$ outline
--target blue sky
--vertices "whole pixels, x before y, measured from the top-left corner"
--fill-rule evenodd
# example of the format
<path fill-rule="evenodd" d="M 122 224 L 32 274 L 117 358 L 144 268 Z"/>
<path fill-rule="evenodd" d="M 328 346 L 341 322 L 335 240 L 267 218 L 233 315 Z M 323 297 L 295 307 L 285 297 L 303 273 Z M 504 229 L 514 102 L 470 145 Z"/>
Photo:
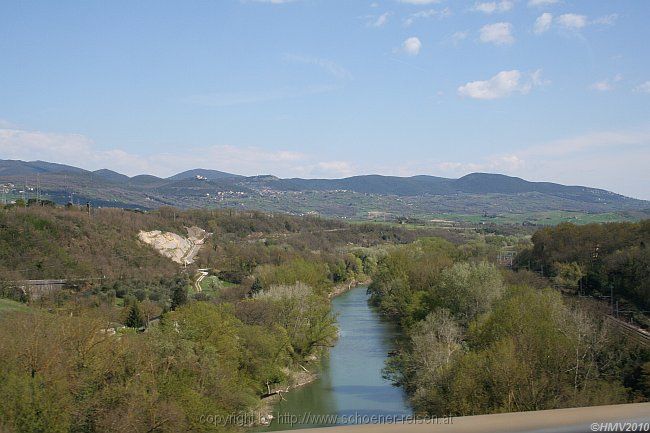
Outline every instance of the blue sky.
<path fill-rule="evenodd" d="M 130 174 L 148 173 L 167 176 L 185 169 L 203 167 L 250 175 L 268 172 L 282 177 L 335 177 L 371 173 L 398 175 L 426 174 L 453 177 L 476 171 L 505 173 L 531 179 L 600 187 L 650 200 L 650 15 L 650 1 L 497 0 L 493 1 L 413 0 L 351 1 L 324 0 L 104 1 L 2 1 L 0 5 L 0 158 L 43 159 L 95 169 L 104 167 Z"/>

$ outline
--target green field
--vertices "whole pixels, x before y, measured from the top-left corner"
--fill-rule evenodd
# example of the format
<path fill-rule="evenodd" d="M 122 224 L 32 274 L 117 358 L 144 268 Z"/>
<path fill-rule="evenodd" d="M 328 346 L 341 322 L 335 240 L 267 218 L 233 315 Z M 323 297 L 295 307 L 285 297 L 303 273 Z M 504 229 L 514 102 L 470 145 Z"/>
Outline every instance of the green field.
<path fill-rule="evenodd" d="M 26 311 L 30 308 L 24 304 L 12 300 L 0 298 L 0 314 L 9 312 L 18 311 Z"/>
<path fill-rule="evenodd" d="M 617 211 L 604 205 L 584 204 L 579 205 L 570 201 L 539 194 L 510 196 L 502 194 L 475 195 L 406 197 L 356 193 L 348 191 L 329 192 L 325 191 L 306 191 L 299 193 L 278 193 L 275 197 L 261 196 L 252 196 L 244 198 L 230 199 L 220 202 L 218 207 L 257 209 L 294 214 L 316 214 L 326 217 L 336 217 L 348 220 L 390 222 L 401 218 L 416 219 L 426 224 L 433 222 L 440 226 L 441 220 L 474 224 L 486 223 L 505 224 L 556 225 L 563 222 L 572 222 L 576 224 L 634 221 L 648 218 L 648 211 L 640 210 Z"/>
<path fill-rule="evenodd" d="M 353 224 L 361 224 L 369 222 L 380 224 L 386 224 L 390 226 L 398 226 L 408 229 L 414 229 L 426 227 L 434 227 L 457 230 L 468 229 L 483 225 L 517 226 L 521 228 L 527 226 L 531 228 L 542 226 L 553 226 L 566 222 L 581 225 L 593 223 L 628 222 L 636 222 L 644 218 L 638 213 L 624 212 L 598 213 L 594 214 L 590 213 L 562 211 L 550 211 L 546 212 L 510 213 L 488 215 L 444 213 L 421 215 L 397 222 L 395 217 L 347 220 Z"/>
<path fill-rule="evenodd" d="M 576 224 L 602 223 L 611 222 L 638 221 L 641 217 L 635 214 L 624 212 L 594 213 L 575 212 L 565 211 L 548 211 L 546 212 L 508 213 L 489 215 L 447 214 L 439 214 L 431 215 L 431 219 L 463 222 L 477 224 L 484 223 L 507 224 L 522 224 L 526 222 L 537 225 L 555 225 L 565 222 L 570 222 Z"/>
<path fill-rule="evenodd" d="M 216 297 L 221 289 L 237 285 L 220 279 L 216 276 L 206 276 L 201 282 L 202 293 L 212 298 Z M 197 294 L 193 283 L 189 290 L 189 294 L 192 295 Z"/>

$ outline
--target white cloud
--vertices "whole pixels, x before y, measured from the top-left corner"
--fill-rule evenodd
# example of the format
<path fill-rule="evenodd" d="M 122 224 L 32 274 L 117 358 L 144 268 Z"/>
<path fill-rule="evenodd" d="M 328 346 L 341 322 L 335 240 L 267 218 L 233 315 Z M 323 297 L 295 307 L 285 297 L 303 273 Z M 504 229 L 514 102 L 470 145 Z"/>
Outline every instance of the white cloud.
<path fill-rule="evenodd" d="M 325 162 L 320 162 L 316 163 L 312 170 L 312 175 L 319 176 L 325 175 L 326 176 L 331 176 L 334 172 L 338 176 L 343 176 L 345 177 L 354 175 L 354 168 L 353 164 L 347 161 L 327 161 Z"/>
<path fill-rule="evenodd" d="M 506 12 L 512 10 L 514 6 L 514 2 L 511 0 L 499 0 L 501 1 L 481 2 L 476 2 L 472 8 L 473 11 L 486 13 L 487 14 L 491 14 L 497 12 Z"/>
<path fill-rule="evenodd" d="M 571 185 L 582 185 L 600 188 L 643 199 L 650 200 L 650 191 L 647 187 L 650 182 L 650 173 L 647 169 L 647 162 L 650 158 L 650 124 L 636 129 L 592 132 L 538 143 L 528 147 L 518 147 L 514 150 L 496 154 L 490 153 L 490 146 L 484 146 L 485 153 L 476 155 L 473 159 L 450 161 L 424 157 L 402 162 L 394 161 L 390 165 L 376 166 L 364 172 L 377 172 L 401 176 L 411 176 L 417 174 L 430 174 L 451 177 L 459 177 L 472 172 L 496 172 L 519 177 L 533 181 L 548 181 Z M 520 141 L 525 142 L 530 141 L 531 137 L 525 134 Z"/>
<path fill-rule="evenodd" d="M 402 3 L 414 5 L 427 5 L 439 3 L 442 0 L 399 0 L 400 3 Z"/>
<path fill-rule="evenodd" d="M 408 175 L 429 173 L 433 166 L 448 176 L 458 176 L 477 171 L 498 172 L 522 177 L 529 180 L 549 181 L 598 187 L 650 200 L 650 193 L 646 187 L 650 182 L 650 173 L 647 169 L 647 162 L 650 158 L 650 127 L 645 129 L 595 132 L 540 143 L 520 150 L 498 154 L 488 154 L 473 161 L 439 161 L 424 159 L 382 166 L 369 164 L 359 167 L 354 163 L 343 160 L 328 160 L 292 150 L 273 150 L 250 146 L 215 145 L 199 147 L 185 146 L 172 152 L 151 154 L 136 154 L 120 149 L 99 149 L 88 137 L 78 134 L 56 133 L 0 128 L 0 158 L 30 160 L 39 159 L 79 166 L 90 170 L 108 168 L 130 175 L 147 173 L 165 177 L 189 169 L 198 167 L 211 168 L 247 175 L 272 174 L 284 177 L 340 177 L 379 171 L 383 174 Z M 646 86 L 650 94 L 650 81 Z"/>
<path fill-rule="evenodd" d="M 17 128 L 17 127 L 14 123 L 4 119 L 0 119 L 0 128 L 4 128 L 13 129 Z"/>
<path fill-rule="evenodd" d="M 650 130 L 643 130 L 617 131 L 604 131 L 588 133 L 574 137 L 558 139 L 522 150 L 519 154 L 523 157 L 562 157 L 570 154 L 587 151 L 594 151 L 599 149 L 608 148 L 616 149 L 617 147 L 639 145 L 646 147 L 650 146 Z"/>
<path fill-rule="evenodd" d="M 488 80 L 468 82 L 458 88 L 458 95 L 475 99 L 490 100 L 504 98 L 516 94 L 528 94 L 533 87 L 542 85 L 548 83 L 541 79 L 541 69 L 527 75 L 522 74 L 519 70 L 512 70 L 500 72 Z"/>
<path fill-rule="evenodd" d="M 388 21 L 391 14 L 390 12 L 386 12 L 376 17 L 371 17 L 371 20 L 366 24 L 370 27 L 383 27 Z"/>
<path fill-rule="evenodd" d="M 401 50 L 408 55 L 413 56 L 417 56 L 420 51 L 422 46 L 421 42 L 418 37 L 409 37 L 403 42 Z"/>
<path fill-rule="evenodd" d="M 466 31 L 457 31 L 452 34 L 449 39 L 455 45 L 456 45 L 467 38 L 470 32 Z"/>
<path fill-rule="evenodd" d="M 323 69 L 333 76 L 340 79 L 351 79 L 352 77 L 350 72 L 335 62 L 331 60 L 316 57 L 304 56 L 291 54 L 286 54 L 283 58 L 291 62 L 317 66 Z"/>
<path fill-rule="evenodd" d="M 530 74 L 530 77 L 531 83 L 533 87 L 540 86 L 545 86 L 551 84 L 550 80 L 544 79 L 542 76 L 542 69 L 538 69 L 536 70 Z"/>
<path fill-rule="evenodd" d="M 534 28 L 533 30 L 535 34 L 541 34 L 549 30 L 552 24 L 553 16 L 551 13 L 544 13 L 538 17 L 535 22 Z"/>
<path fill-rule="evenodd" d="M 451 11 L 448 7 L 440 10 L 432 9 L 425 10 L 416 12 L 409 15 L 403 20 L 403 24 L 408 27 L 413 24 L 416 20 L 421 19 L 439 18 L 440 19 L 447 17 L 451 15 Z"/>
<path fill-rule="evenodd" d="M 650 94 L 650 81 L 647 81 L 637 86 L 635 89 L 637 92 L 646 93 Z"/>
<path fill-rule="evenodd" d="M 489 156 L 484 158 L 479 162 L 452 162 L 448 161 L 435 164 L 440 171 L 456 173 L 460 176 L 470 173 L 475 172 L 508 173 L 519 170 L 524 167 L 525 163 L 522 159 L 515 155 L 499 155 L 495 156 Z"/>
<path fill-rule="evenodd" d="M 601 80 L 603 81 L 599 81 L 592 84 L 591 87 L 593 90 L 602 91 L 607 91 L 612 90 L 613 87 L 609 81 L 610 80 Z"/>
<path fill-rule="evenodd" d="M 499 23 L 490 24 L 483 26 L 480 30 L 480 41 L 484 43 L 492 43 L 496 45 L 507 45 L 512 44 L 516 41 L 512 33 L 512 24 L 505 22 L 497 22 Z"/>
<path fill-rule="evenodd" d="M 584 28 L 588 23 L 586 15 L 572 14 L 574 13 L 561 14 L 563 15 L 558 16 L 556 20 L 557 24 L 566 29 L 573 30 L 578 30 Z"/>
<path fill-rule="evenodd" d="M 253 146 L 216 145 L 199 147 L 186 146 L 174 152 L 160 152 L 153 154 L 137 154 L 121 149 L 99 149 L 90 138 L 79 134 L 57 133 L 0 128 L 0 159 L 43 160 L 72 165 L 91 170 L 107 168 L 129 175 L 133 175 L 147 173 L 165 177 L 191 168 L 206 167 L 206 160 L 216 164 L 215 168 L 239 174 L 251 175 L 270 173 L 282 176 L 316 176 L 335 177 L 346 176 L 353 172 L 353 164 L 345 161 L 322 161 L 312 155 L 290 150 L 271 150 Z"/>
<path fill-rule="evenodd" d="M 578 14 L 570 13 L 560 15 L 554 18 L 549 12 L 541 14 L 536 20 L 533 30 L 535 34 L 542 34 L 549 30 L 554 22 L 560 29 L 577 32 L 588 26 L 594 25 L 609 26 L 614 25 L 618 17 L 618 14 L 612 14 L 589 20 L 587 16 Z"/>
<path fill-rule="evenodd" d="M 144 157 L 119 149 L 110 149 L 106 150 L 98 149 L 90 138 L 80 134 L 43 132 L 12 129 L 0 129 L 0 158 L 7 159 L 36 160 L 35 159 L 74 165 L 92 170 L 102 168 L 112 168 L 131 175 L 146 173 L 164 173 L 167 168 L 164 161 L 170 158 L 164 154 L 148 157 Z M 183 154 L 178 156 L 184 158 Z"/>
<path fill-rule="evenodd" d="M 529 0 L 528 5 L 530 7 L 542 7 L 551 5 L 559 3 L 559 0 Z"/>
<path fill-rule="evenodd" d="M 608 26 L 610 25 L 614 25 L 618 18 L 618 14 L 614 13 L 608 15 L 597 18 L 591 21 L 591 24 L 602 25 Z"/>
<path fill-rule="evenodd" d="M 613 90 L 614 88 L 614 83 L 620 82 L 623 78 L 622 74 L 617 74 L 610 80 L 609 78 L 593 83 L 590 87 L 591 89 L 603 92 Z"/>
<path fill-rule="evenodd" d="M 650 182 L 650 173 L 647 169 L 647 162 L 650 158 L 650 129 L 640 130 L 592 132 L 572 137 L 553 140 L 509 153 L 485 156 L 474 161 L 451 161 L 429 164 L 435 166 L 447 176 L 459 176 L 478 171 L 497 172 L 520 177 L 534 181 L 550 181 L 573 185 L 582 185 L 601 188 L 639 198 L 650 199 L 650 193 L 646 187 Z"/>
<path fill-rule="evenodd" d="M 239 0 L 243 3 L 251 2 L 256 3 L 281 4 L 283 4 L 290 3 L 295 1 L 297 0 Z"/>

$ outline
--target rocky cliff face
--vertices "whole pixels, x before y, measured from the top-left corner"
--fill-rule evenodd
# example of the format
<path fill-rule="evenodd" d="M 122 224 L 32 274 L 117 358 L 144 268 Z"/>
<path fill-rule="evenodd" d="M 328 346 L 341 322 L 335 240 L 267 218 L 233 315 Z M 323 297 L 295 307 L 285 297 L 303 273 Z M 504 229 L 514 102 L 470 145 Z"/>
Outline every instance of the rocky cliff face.
<path fill-rule="evenodd" d="M 187 228 L 188 234 L 187 238 L 171 232 L 162 232 L 158 230 L 150 231 L 140 231 L 138 237 L 141 241 L 151 246 L 155 249 L 162 255 L 169 258 L 175 262 L 181 264 L 191 264 L 208 234 L 202 229 L 198 227 Z"/>

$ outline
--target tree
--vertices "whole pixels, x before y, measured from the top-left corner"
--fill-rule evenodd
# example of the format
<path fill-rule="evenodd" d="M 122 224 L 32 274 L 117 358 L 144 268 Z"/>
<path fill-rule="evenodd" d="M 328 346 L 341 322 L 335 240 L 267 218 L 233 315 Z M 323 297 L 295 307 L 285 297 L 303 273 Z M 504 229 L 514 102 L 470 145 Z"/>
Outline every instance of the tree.
<path fill-rule="evenodd" d="M 461 344 L 463 336 L 462 328 L 458 324 L 447 309 L 437 309 L 427 315 L 426 319 L 415 325 L 411 334 L 411 338 L 413 346 L 413 357 L 416 369 L 421 371 L 428 369 L 433 371 L 437 370 L 441 367 L 450 363 L 455 353 L 461 349 Z"/>
<path fill-rule="evenodd" d="M 133 328 L 140 328 L 146 325 L 141 311 L 139 307 L 139 301 L 134 301 L 129 308 L 129 312 L 125 321 L 125 326 Z"/>
<path fill-rule="evenodd" d="M 273 286 L 266 291 L 260 292 L 253 296 L 253 300 L 265 301 L 269 302 L 273 312 L 274 322 L 286 329 L 294 353 L 299 357 L 305 357 L 313 353 L 316 349 L 330 346 L 337 336 L 336 321 L 330 310 L 329 304 L 325 296 L 316 294 L 312 288 L 302 283 L 297 283 L 293 285 L 281 285 Z"/>
<path fill-rule="evenodd" d="M 183 305 L 187 303 L 188 298 L 188 294 L 187 283 L 185 279 L 181 278 L 177 278 L 172 288 L 171 305 L 171 309 L 174 310 Z"/>
<path fill-rule="evenodd" d="M 331 282 L 328 278 L 328 270 L 326 264 L 318 260 L 307 260 L 303 258 L 291 260 L 276 266 L 270 265 L 265 265 L 258 267 L 255 273 L 262 287 L 266 289 L 274 285 L 292 285 L 299 281 L 317 290 L 323 290 L 331 286 Z"/>
<path fill-rule="evenodd" d="M 554 283 L 566 288 L 577 289 L 580 281 L 585 275 L 580 265 L 576 262 L 566 263 L 557 262 L 553 264 L 556 275 L 553 278 Z"/>
<path fill-rule="evenodd" d="M 399 321 L 402 326 L 408 328 L 416 321 L 424 319 L 431 309 L 441 305 L 426 305 L 425 300 L 431 301 L 436 296 L 435 292 L 438 285 L 442 270 L 452 265 L 454 258 L 458 256 L 458 249 L 452 244 L 441 239 L 431 238 L 424 238 L 412 244 L 391 249 L 389 253 L 380 259 L 373 277 L 373 282 L 369 285 L 370 300 L 373 304 L 378 305 L 384 314 Z"/>
<path fill-rule="evenodd" d="M 361 259 L 356 256 L 352 254 L 347 254 L 344 258 L 347 277 L 353 277 L 353 278 L 363 275 L 363 264 Z"/>
<path fill-rule="evenodd" d="M 501 275 L 493 265 L 483 262 L 477 264 L 462 262 L 454 264 L 451 268 L 444 269 L 441 273 L 439 285 L 433 290 L 430 301 L 432 305 L 446 308 L 465 325 L 478 316 L 489 311 L 492 305 L 503 293 L 504 287 Z"/>
<path fill-rule="evenodd" d="M 560 294 L 550 289 L 536 290 L 525 287 L 511 288 L 503 299 L 498 301 L 487 316 L 471 325 L 468 339 L 470 352 L 460 358 L 452 380 L 449 411 L 466 415 L 482 413 L 546 409 L 571 406 L 620 403 L 626 400 L 626 391 L 618 377 L 608 377 L 605 372 L 617 362 L 607 355 L 606 337 L 585 314 L 572 312 L 565 304 Z"/>
<path fill-rule="evenodd" d="M 243 324 L 233 316 L 228 305 L 216 305 L 205 302 L 194 302 L 180 307 L 164 316 L 160 324 L 147 334 L 152 336 L 155 350 L 155 358 L 161 360 L 161 369 L 167 370 L 160 378 L 160 391 L 171 401 L 180 408 L 190 426 L 178 431 L 204 431 L 216 428 L 201 421 L 201 414 L 210 413 L 226 416 L 248 407 L 260 398 L 254 391 L 260 388 L 260 384 L 256 384 L 244 366 L 243 355 L 246 351 L 241 333 Z M 222 426 L 216 426 L 218 430 L 224 431 Z"/>
<path fill-rule="evenodd" d="M 589 224 L 581 226 L 571 224 L 563 224 L 538 230 L 532 237 L 533 247 L 521 252 L 515 260 L 515 267 L 521 268 L 528 267 L 546 276 L 552 276 L 557 284 L 575 287 L 578 283 L 586 293 L 594 292 L 608 293 L 611 285 L 617 289 L 617 295 L 636 304 L 639 309 L 648 309 L 650 305 L 650 250 L 647 246 L 650 235 L 650 218 L 634 223 Z"/>
<path fill-rule="evenodd" d="M 258 293 L 263 289 L 261 284 L 258 278 L 255 278 L 252 284 L 250 289 L 250 293 L 254 295 L 254 294 Z"/>
<path fill-rule="evenodd" d="M 162 309 L 159 304 L 150 300 L 145 300 L 140 303 L 140 308 L 143 316 L 146 321 L 147 327 L 151 320 L 158 316 L 162 313 Z"/>

